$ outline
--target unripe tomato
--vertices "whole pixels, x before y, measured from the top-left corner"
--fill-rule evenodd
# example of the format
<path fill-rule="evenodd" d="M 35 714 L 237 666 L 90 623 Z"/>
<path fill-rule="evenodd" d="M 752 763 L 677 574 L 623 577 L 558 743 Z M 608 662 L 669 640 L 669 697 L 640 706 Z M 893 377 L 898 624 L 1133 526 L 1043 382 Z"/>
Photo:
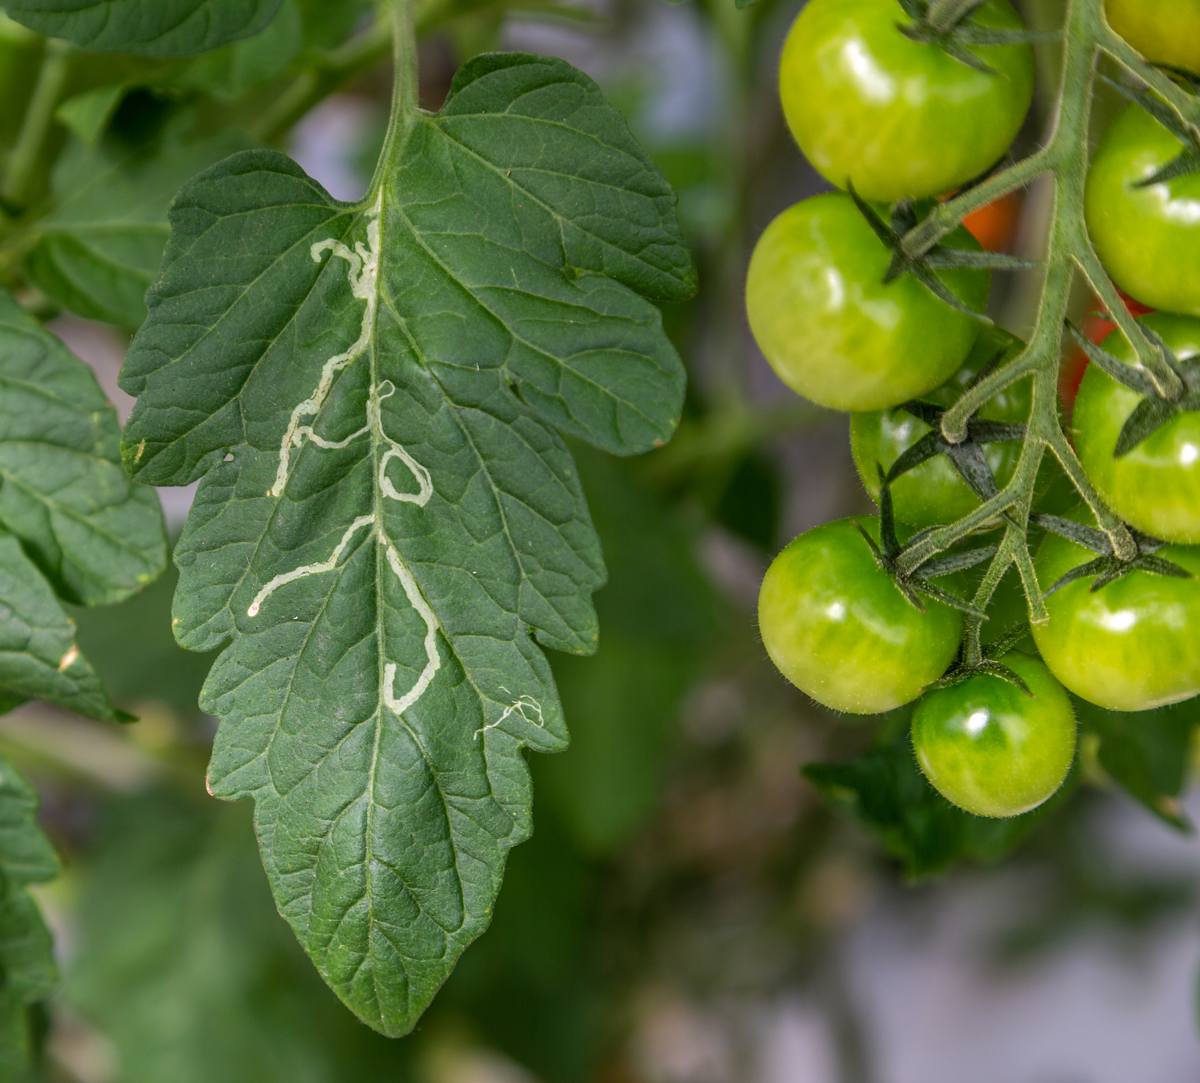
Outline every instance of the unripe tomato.
<path fill-rule="evenodd" d="M 822 525 L 797 537 L 774 559 L 762 583 L 759 599 L 759 628 L 769 656 L 784 676 L 813 699 L 831 709 L 854 714 L 883 713 L 916 699 L 929 684 L 941 677 L 956 655 L 963 625 L 960 612 L 930 599 L 922 599 L 923 610 L 913 605 L 879 565 L 855 524 L 860 523 L 878 539 L 877 519 L 847 519 Z"/>
<path fill-rule="evenodd" d="M 897 519 L 920 528 L 950 522 L 969 514 L 981 501 L 945 455 L 936 456 L 900 476 L 890 486 Z M 870 497 L 877 502 L 880 488 L 877 465 L 888 471 L 900 455 L 930 431 L 927 425 L 899 406 L 891 410 L 856 413 L 850 419 L 851 450 L 856 469 Z M 943 408 L 952 405 L 987 365 L 995 361 L 998 353 L 1009 355 L 1021 346 L 1017 339 L 991 327 L 981 334 L 963 367 L 949 381 L 922 398 Z M 1025 423 L 1030 409 L 1031 381 L 1022 380 L 992 398 L 978 414 L 986 420 Z M 1010 480 L 1020 454 L 1020 441 L 988 443 L 984 453 L 999 485 Z"/>
<path fill-rule="evenodd" d="M 891 255 L 847 195 L 825 194 L 800 202 L 779 215 L 763 233 L 752 256 L 747 281 L 747 308 L 751 328 L 763 353 L 782 380 L 800 394 L 821 405 L 846 411 L 883 409 L 922 395 L 947 380 L 965 360 L 979 332 L 980 322 L 942 302 L 909 274 L 884 285 Z M 981 311 L 986 307 L 989 279 L 986 272 L 956 269 L 940 272 L 946 285 L 971 309 Z M 948 241 L 951 246 L 978 248 L 969 234 L 959 228 Z"/>
<path fill-rule="evenodd" d="M 937 45 L 912 41 L 899 30 L 908 21 L 896 0 L 810 0 L 796 20 L 785 43 L 780 68 L 780 93 L 785 116 L 800 148 L 824 177 L 841 188 L 851 183 L 864 197 L 882 201 L 930 197 L 953 190 L 986 170 L 1003 155 L 1018 132 L 1032 100 L 1034 76 L 1033 54 L 1029 44 L 974 47 L 976 53 L 994 72 L 982 72 L 954 58 Z M 1018 29 L 1022 23 L 1007 0 L 988 0 L 970 17 L 977 26 Z"/>
<path fill-rule="evenodd" d="M 1200 0 L 1107 0 L 1107 14 L 1112 27 L 1151 62 L 1175 67 L 1200 74 Z"/>
<path fill-rule="evenodd" d="M 1087 224 L 1098 253 L 1114 281 L 1131 296 L 1153 308 L 1200 316 L 1200 174 L 1189 174 L 1141 188 L 1133 187 L 1175 158 L 1185 148 L 1176 137 L 1139 106 L 1133 104 L 1120 114 L 1102 139 L 1092 162 L 1086 189 Z"/>
<path fill-rule="evenodd" d="M 1059 790 L 1071 767 L 1076 747 L 1076 721 L 1069 696 L 1040 661 L 1023 654 L 1009 652 L 1000 662 L 1021 677 L 1030 692 L 995 675 L 979 674 L 954 685 L 930 691 L 917 706 L 911 727 L 915 755 L 927 779 L 945 798 L 971 814 L 988 817 L 1011 817 L 1033 810 Z"/>
<path fill-rule="evenodd" d="M 1123 520 L 1145 533 L 1164 540 L 1192 544 L 1200 543 L 1200 412 L 1186 411 L 1178 414 L 1119 459 L 1113 454 L 1124 423 L 1141 401 L 1139 394 L 1113 379 L 1096 365 L 1090 365 L 1081 383 L 1075 405 L 1074 422 L 1075 443 L 1086 473 L 1109 505 Z M 1200 319 L 1159 313 L 1140 320 L 1157 334 L 1179 359 L 1191 366 L 1200 365 Z M 1134 350 L 1118 330 L 1105 339 L 1104 347 L 1127 365 L 1136 365 Z"/>
<path fill-rule="evenodd" d="M 1034 640 L 1043 659 L 1057 679 L 1074 693 L 1099 706 L 1115 711 L 1140 711 L 1179 702 L 1200 692 L 1200 578 L 1181 579 L 1136 570 L 1092 593 L 1092 579 L 1076 580 L 1046 598 L 1049 620 L 1033 627 Z M 1094 558 L 1095 554 L 1062 537 L 1048 536 L 1041 545 L 1035 564 L 1043 589 L 1051 587 L 1068 571 Z M 1200 574 L 1200 548 L 1168 546 L 1157 554 L 1195 575 Z"/>

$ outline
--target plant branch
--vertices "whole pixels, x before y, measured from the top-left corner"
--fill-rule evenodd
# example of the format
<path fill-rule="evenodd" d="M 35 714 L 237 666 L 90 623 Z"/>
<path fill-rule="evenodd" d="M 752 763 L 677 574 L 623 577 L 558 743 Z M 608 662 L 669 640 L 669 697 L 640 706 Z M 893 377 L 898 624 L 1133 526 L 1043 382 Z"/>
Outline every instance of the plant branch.
<path fill-rule="evenodd" d="M 1200 100 L 1175 81 L 1163 70 L 1147 62 L 1136 50 L 1105 23 L 1100 30 L 1098 42 L 1101 49 L 1163 99 L 1200 137 Z"/>
<path fill-rule="evenodd" d="M 1026 185 L 1041 174 L 1051 169 L 1053 164 L 1047 152 L 1043 149 L 990 175 L 983 180 L 936 207 L 904 236 L 902 243 L 904 253 L 913 258 L 925 255 L 944 237 L 958 227 L 969 214 Z"/>
<path fill-rule="evenodd" d="M 1148 338 L 1141 325 L 1130 312 L 1115 285 L 1104 269 L 1085 228 L 1079 238 L 1075 262 L 1111 318 L 1134 349 L 1140 362 L 1161 397 L 1169 401 L 1177 401 L 1185 392 L 1183 381 L 1163 356 L 1159 348 Z"/>
<path fill-rule="evenodd" d="M 1086 228 L 1084 197 L 1088 166 L 1090 118 L 1100 51 L 1113 51 L 1113 36 L 1103 15 L 1103 0 L 1068 0 L 1063 35 L 1063 73 L 1057 109 L 1049 138 L 1039 150 L 938 207 L 904 237 L 904 250 L 914 256 L 925 253 L 972 211 L 1048 172 L 1053 176 L 1054 201 L 1040 301 L 1029 341 L 1023 353 L 970 389 L 942 417 L 943 436 L 952 443 L 962 442 L 970 418 L 993 396 L 1021 378 L 1033 377 L 1033 393 L 1025 446 L 1012 478 L 1003 489 L 959 521 L 918 535 L 897 560 L 901 574 L 908 574 L 977 530 L 996 527 L 1003 517 L 1006 532 L 975 600 L 987 602 L 1010 564 L 1015 564 L 1027 595 L 1032 622 L 1046 620 L 1046 611 L 1027 540 L 1027 528 L 1040 469 L 1048 449 L 1087 504 L 1119 560 L 1131 560 L 1138 552 L 1130 533 L 1096 493 L 1062 427 L 1056 392 L 1064 327 L 1069 311 L 1076 270 L 1080 269 L 1135 348 L 1143 365 L 1167 394 L 1178 393 L 1178 377 L 1128 312 L 1096 255 Z M 981 657 L 979 619 L 968 620 L 964 657 L 969 661 Z"/>
<path fill-rule="evenodd" d="M 8 203 L 20 207 L 26 203 L 54 123 L 54 111 L 63 92 L 70 66 L 70 48 L 63 42 L 51 38 L 46 43 L 43 59 L 30 101 L 8 163 L 0 192 Z"/>

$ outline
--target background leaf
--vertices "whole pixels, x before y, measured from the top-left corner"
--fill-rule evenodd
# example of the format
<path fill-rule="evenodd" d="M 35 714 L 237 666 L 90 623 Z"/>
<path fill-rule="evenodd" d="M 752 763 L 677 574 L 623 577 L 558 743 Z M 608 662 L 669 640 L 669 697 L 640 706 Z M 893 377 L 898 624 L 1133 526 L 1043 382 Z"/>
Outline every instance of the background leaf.
<path fill-rule="evenodd" d="M 274 17 L 282 0 L 4 0 L 4 6 L 12 19 L 46 36 L 63 38 L 82 48 L 100 51 L 134 53 L 149 56 L 181 56 L 195 54 L 258 32 Z"/>
<path fill-rule="evenodd" d="M 904 867 L 907 876 L 916 881 L 938 874 L 961 862 L 992 863 L 1003 858 L 1028 835 L 1050 808 L 1057 807 L 1071 788 L 1068 782 L 1054 799 L 1031 813 L 1001 821 L 973 816 L 958 809 L 933 790 L 918 769 L 906 731 L 903 736 L 851 759 L 835 763 L 809 764 L 803 774 L 830 800 L 853 814 Z"/>
<path fill-rule="evenodd" d="M 131 145 L 114 138 L 95 148 L 77 139 L 66 149 L 55 171 L 52 186 L 56 202 L 52 210 L 37 222 L 38 239 L 25 260 L 30 279 L 51 298 L 79 315 L 135 330 L 145 316 L 144 295 L 158 269 L 167 237 L 167 208 L 176 191 L 194 173 L 240 148 L 245 142 L 234 133 L 203 139 L 191 139 L 174 129 L 153 142 Z"/>
<path fill-rule="evenodd" d="M 130 482 L 119 463 L 117 420 L 89 369 L 0 290 L 0 615 L 0 708 L 8 709 L 29 699 L 42 699 L 100 719 L 116 718 L 96 675 L 76 644 L 74 625 L 58 599 L 91 605 L 117 601 L 132 594 L 159 575 L 166 558 L 162 522 L 155 493 Z"/>
<path fill-rule="evenodd" d="M 15 1083 L 31 1077 L 33 1062 L 33 1039 L 29 1009 L 52 992 L 58 980 L 49 934 L 34 902 L 26 890 L 27 885 L 52 879 L 58 872 L 58 862 L 49 843 L 35 822 L 36 799 L 31 789 L 4 758 L 0 757 L 0 1076 Z"/>

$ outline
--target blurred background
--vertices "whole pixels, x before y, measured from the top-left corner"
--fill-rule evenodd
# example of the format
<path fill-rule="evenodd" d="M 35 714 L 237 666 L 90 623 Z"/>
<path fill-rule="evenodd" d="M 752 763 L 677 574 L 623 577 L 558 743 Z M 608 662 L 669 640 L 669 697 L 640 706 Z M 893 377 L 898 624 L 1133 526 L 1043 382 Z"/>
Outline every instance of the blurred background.
<path fill-rule="evenodd" d="M 1186 1083 L 1200 1079 L 1197 1007 L 1199 850 L 1188 823 L 1200 803 L 1186 788 L 1196 726 L 1195 707 L 1132 717 L 1086 712 L 1084 750 L 1074 782 L 1050 810 L 1001 825 L 959 815 L 924 786 L 904 742 L 905 717 L 862 723 L 821 713 L 776 675 L 758 642 L 753 614 L 758 582 L 769 558 L 800 529 L 868 507 L 851 467 L 845 417 L 819 412 L 784 391 L 757 353 L 744 322 L 741 291 L 749 250 L 771 216 L 820 186 L 787 135 L 776 102 L 775 61 L 798 0 L 766 0 L 739 12 L 730 0 L 670 4 L 659 0 L 450 0 L 423 44 L 423 96 L 435 108 L 462 58 L 494 46 L 566 56 L 602 83 L 676 188 L 702 277 L 699 297 L 665 315 L 692 376 L 688 410 L 676 441 L 644 459 L 616 463 L 576 449 L 611 576 L 598 598 L 603 640 L 597 657 L 552 659 L 574 738 L 570 752 L 534 761 L 536 836 L 513 853 L 492 929 L 470 950 L 413 1037 L 390 1043 L 357 1024 L 319 980 L 275 911 L 257 856 L 248 807 L 209 800 L 202 781 L 213 725 L 194 705 L 210 659 L 180 651 L 169 634 L 171 576 L 123 606 L 79 613 L 81 644 L 137 725 L 117 730 L 30 706 L 0 721 L 0 743 L 42 793 L 42 819 L 67 864 L 64 878 L 37 892 L 55 932 L 65 979 L 44 1020 L 55 1078 L 86 1083 L 876 1083 Z M 389 86 L 385 42 L 362 46 L 328 84 L 305 83 L 268 42 L 187 91 L 135 88 L 122 100 L 114 124 L 159 123 L 184 100 L 215 124 L 281 143 L 337 197 L 360 197 L 383 132 Z M 126 339 L 102 324 L 61 316 L 51 327 L 92 364 L 123 411 L 115 380 Z M 1031 195 L 1019 237 L 1011 205 L 974 224 L 997 244 L 1036 245 L 1040 197 Z M 997 302 L 1015 331 L 1030 307 L 1019 285 Z M 362 6 L 347 0 L 324 11 L 351 34 Z M 163 492 L 172 530 L 182 525 L 190 493 Z M 1033 22 L 1054 22 L 1058 2 L 1024 5 Z"/>

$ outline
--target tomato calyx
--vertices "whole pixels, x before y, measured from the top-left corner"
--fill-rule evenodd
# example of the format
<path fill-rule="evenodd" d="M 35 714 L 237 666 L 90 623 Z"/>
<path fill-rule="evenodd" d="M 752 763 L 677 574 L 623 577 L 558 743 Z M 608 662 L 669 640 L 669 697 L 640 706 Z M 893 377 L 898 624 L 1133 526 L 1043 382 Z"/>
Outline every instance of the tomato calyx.
<path fill-rule="evenodd" d="M 860 523 L 855 526 L 870 549 L 878 566 L 888 574 L 907 601 L 919 611 L 925 611 L 923 596 L 975 617 L 986 619 L 986 613 L 965 600 L 935 584 L 933 580 L 968 570 L 992 558 L 999 547 L 992 545 L 941 556 L 922 565 L 918 573 L 903 573 L 899 561 L 904 551 L 897 535 L 892 497 L 886 475 L 882 467 L 877 465 L 880 484 L 879 504 L 880 542 L 876 542 Z"/>
<path fill-rule="evenodd" d="M 965 305 L 935 272 L 940 270 L 961 269 L 984 270 L 1027 270 L 1036 266 L 1036 262 L 1000 252 L 957 248 L 939 244 L 920 256 L 912 256 L 904 249 L 903 238 L 920 220 L 915 203 L 906 200 L 897 203 L 890 209 L 890 221 L 885 221 L 875 208 L 858 194 L 851 182 L 845 187 L 857 209 L 877 237 L 892 254 L 891 261 L 882 281 L 886 285 L 909 273 L 934 296 L 957 311 L 988 325 L 992 323 L 988 316 Z"/>
<path fill-rule="evenodd" d="M 959 474 L 981 500 L 986 501 L 998 493 L 998 484 L 984 451 L 985 446 L 992 443 L 1024 440 L 1026 429 L 1022 424 L 991 421 L 973 417 L 968 422 L 965 439 L 955 444 L 945 439 L 941 427 L 941 421 L 946 409 L 924 401 L 913 401 L 899 407 L 928 426 L 930 430 L 896 459 L 886 476 L 889 483 L 940 454 L 946 455 Z"/>
<path fill-rule="evenodd" d="M 968 4 L 954 15 L 947 25 L 940 25 L 932 17 L 930 0 L 899 0 L 900 5 L 911 20 L 910 24 L 898 23 L 897 30 L 912 41 L 936 46 L 952 58 L 975 70 L 988 75 L 997 75 L 996 70 L 979 57 L 970 47 L 981 46 L 1014 45 L 1045 41 L 1058 35 L 1018 29 L 987 27 L 972 22 L 971 17 L 987 0 L 981 0 Z"/>
<path fill-rule="evenodd" d="M 1172 399 L 1162 395 L 1143 369 L 1123 363 L 1113 354 L 1089 340 L 1072 324 L 1068 324 L 1069 331 L 1091 361 L 1113 379 L 1141 395 L 1142 399 L 1124 422 L 1113 451 L 1113 458 L 1120 459 L 1127 455 L 1153 434 L 1181 413 L 1200 411 L 1200 358 L 1193 356 L 1179 358 L 1152 328 L 1142 325 L 1143 332 L 1165 363 L 1179 378 L 1182 391 L 1180 398 Z"/>
<path fill-rule="evenodd" d="M 1101 79 L 1123 96 L 1138 105 L 1164 127 L 1183 145 L 1178 155 L 1149 175 L 1133 183 L 1132 188 L 1139 189 L 1149 187 L 1200 172 L 1200 130 L 1195 126 L 1184 121 L 1177 112 L 1159 98 L 1144 89 L 1132 86 L 1101 74 Z M 1185 75 L 1186 81 L 1194 90 L 1198 84 L 1195 76 Z M 1196 107 L 1200 110 L 1200 98 L 1196 98 Z"/>
<path fill-rule="evenodd" d="M 978 659 L 973 662 L 968 662 L 966 642 L 961 646 L 957 660 L 940 680 L 931 687 L 938 688 L 951 687 L 978 675 L 986 675 L 996 677 L 1014 685 L 1027 695 L 1032 696 L 1032 692 L 1025 680 L 1015 671 L 1001 662 L 1002 658 L 1014 650 L 1029 634 L 1028 625 L 1022 621 L 1011 626 L 989 643 L 982 645 Z"/>
<path fill-rule="evenodd" d="M 1095 578 L 1089 593 L 1097 593 L 1111 583 L 1135 571 L 1176 578 L 1190 579 L 1193 575 L 1180 565 L 1157 555 L 1168 543 L 1144 534 L 1132 528 L 1127 528 L 1134 541 L 1136 552 L 1131 559 L 1123 561 L 1115 555 L 1108 537 L 1104 532 L 1069 519 L 1051 515 L 1035 515 L 1031 521 L 1038 527 L 1075 543 L 1097 554 L 1095 558 L 1071 569 L 1043 593 L 1045 597 L 1049 597 L 1071 583 L 1085 578 Z"/>

